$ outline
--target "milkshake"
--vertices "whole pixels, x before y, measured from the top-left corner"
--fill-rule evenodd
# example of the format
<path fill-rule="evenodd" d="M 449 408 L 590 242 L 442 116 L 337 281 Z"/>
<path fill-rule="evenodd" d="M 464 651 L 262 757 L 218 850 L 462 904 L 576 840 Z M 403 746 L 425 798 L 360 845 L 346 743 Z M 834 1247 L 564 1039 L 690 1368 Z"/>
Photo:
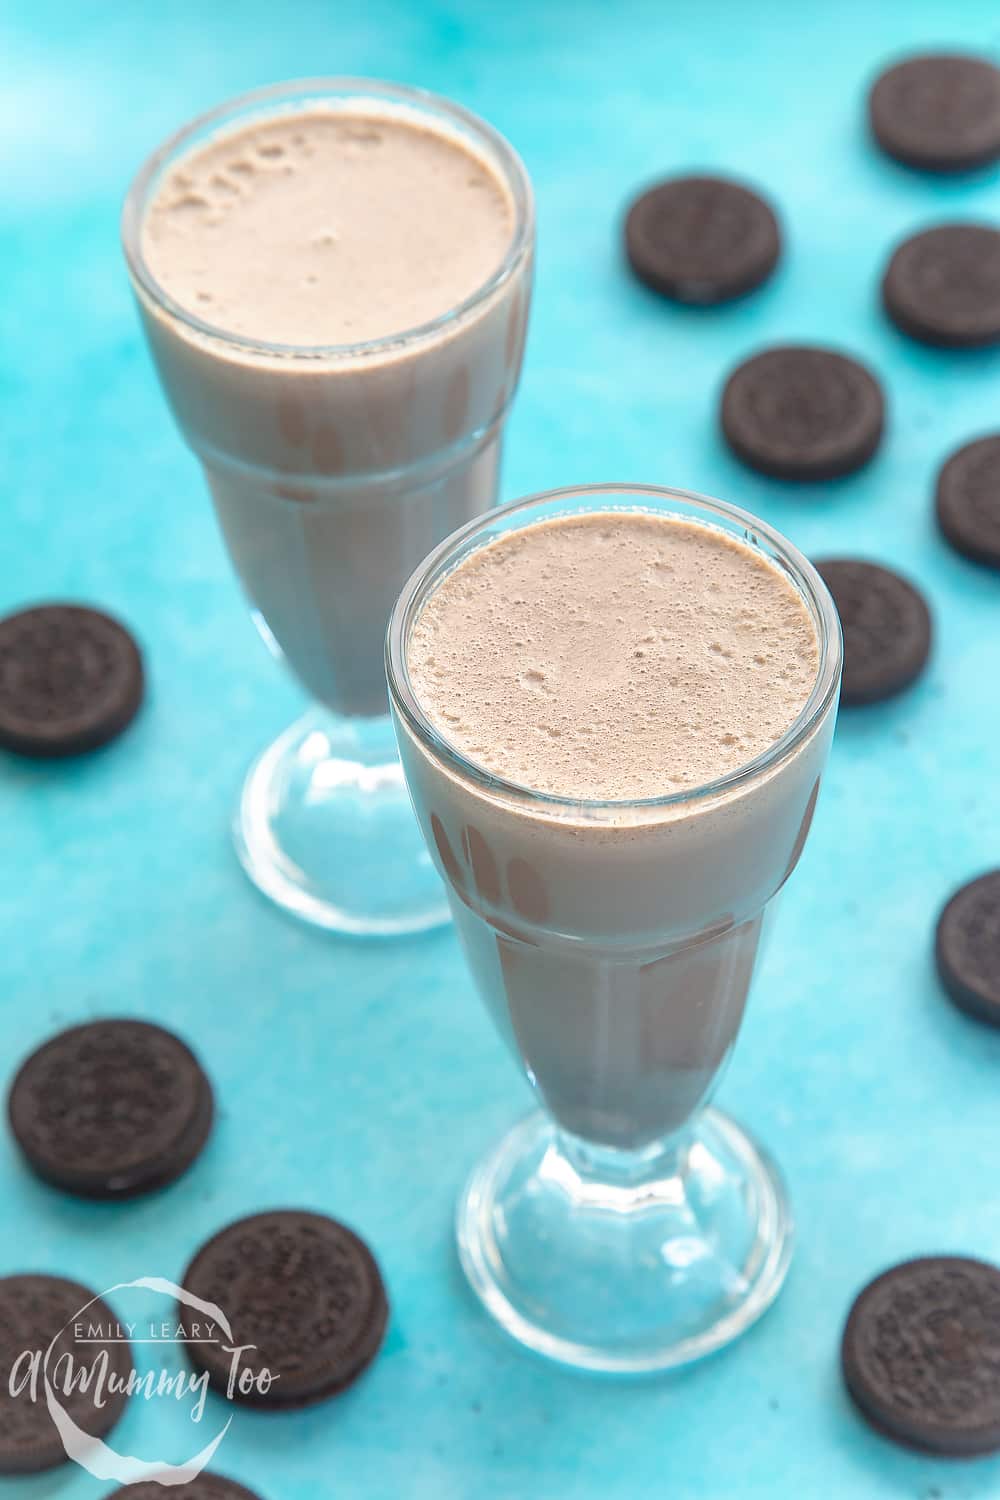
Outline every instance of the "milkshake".
<path fill-rule="evenodd" d="M 483 147 L 403 104 L 326 97 L 219 126 L 184 151 L 156 176 L 141 218 L 139 248 L 146 277 L 163 293 L 158 301 L 138 282 L 140 306 L 166 393 L 185 436 L 204 463 L 224 534 L 249 597 L 291 666 L 311 694 L 342 714 L 385 713 L 382 648 L 388 615 L 403 580 L 436 541 L 494 503 L 500 425 L 517 383 L 528 308 L 528 256 L 490 292 L 515 240 L 518 213 L 509 181 Z"/>
<path fill-rule="evenodd" d="M 598 490 L 527 501 L 465 531 L 419 572 L 396 609 L 390 640 L 390 675 L 403 765 L 427 841 L 447 882 L 458 931 L 478 988 L 548 1113 L 541 1127 L 549 1182 L 560 1160 L 569 1179 L 600 1190 L 603 1169 L 642 1185 L 650 1163 L 674 1162 L 736 1039 L 757 955 L 765 909 L 798 862 L 811 821 L 834 724 L 840 648 L 835 612 L 817 576 L 779 537 L 730 508 L 667 492 Z M 544 1202 L 521 1176 L 516 1204 Z M 504 1254 L 494 1244 L 483 1255 L 494 1267 Z M 736 1149 L 728 1134 L 715 1155 Z M 510 1234 L 510 1204 L 498 1219 Z"/>
<path fill-rule="evenodd" d="M 382 655 L 386 621 L 399 588 L 413 567 L 443 536 L 496 503 L 502 425 L 519 379 L 530 295 L 533 219 L 530 185 L 514 152 L 485 122 L 422 92 L 354 79 L 287 85 L 238 100 L 184 130 L 148 162 L 128 195 L 124 223 L 126 251 L 143 324 L 165 393 L 184 436 L 202 462 L 225 539 L 260 628 L 314 699 L 339 716 L 384 720 L 387 711 Z M 325 758 L 340 765 L 355 758 L 371 774 L 392 735 L 355 724 Z M 246 858 L 280 900 L 273 871 L 281 862 L 285 884 L 313 855 L 273 828 L 275 850 Z M 242 838 L 261 840 L 253 817 L 246 815 Z M 339 864 L 351 864 L 341 828 Z M 315 798 L 315 774 L 307 791 L 280 793 Z M 344 785 L 345 775 L 331 770 L 326 779 Z"/>

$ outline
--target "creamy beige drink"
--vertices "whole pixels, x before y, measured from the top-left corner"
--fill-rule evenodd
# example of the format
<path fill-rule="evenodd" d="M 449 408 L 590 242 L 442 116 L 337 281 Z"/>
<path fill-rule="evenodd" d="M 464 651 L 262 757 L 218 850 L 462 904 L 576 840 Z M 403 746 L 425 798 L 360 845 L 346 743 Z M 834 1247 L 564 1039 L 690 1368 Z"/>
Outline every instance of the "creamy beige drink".
<path fill-rule="evenodd" d="M 731 772 L 772 745 L 797 717 L 812 690 L 818 665 L 817 633 L 801 596 L 773 564 L 741 542 L 697 522 L 632 513 L 597 512 L 540 522 L 505 536 L 472 555 L 437 587 L 414 624 L 407 649 L 411 681 L 429 718 L 462 753 L 500 776 L 541 793 L 582 800 L 635 801 L 700 785 Z"/>
<path fill-rule="evenodd" d="M 359 103 L 352 107 L 317 104 L 307 109 L 254 120 L 210 137 L 174 164 L 159 182 L 142 224 L 142 252 L 151 275 L 180 305 L 249 340 L 290 345 L 344 345 L 381 339 L 432 321 L 473 294 L 500 267 L 513 234 L 515 211 L 510 191 L 487 160 L 456 138 L 405 114 Z"/>
<path fill-rule="evenodd" d="M 238 102 L 160 154 L 130 196 L 125 225 L 126 246 L 145 326 L 168 398 L 185 436 L 203 462 L 227 543 L 250 599 L 292 667 L 312 694 L 340 713 L 370 715 L 386 712 L 381 650 L 390 607 L 407 574 L 440 537 L 495 503 L 501 425 L 518 379 L 530 298 L 531 195 L 517 158 L 486 126 L 429 98 L 358 83 Z"/>
<path fill-rule="evenodd" d="M 424 832 L 448 881 L 456 922 L 478 985 L 559 1125 L 585 1140 L 631 1151 L 670 1136 L 703 1101 L 737 1033 L 758 947 L 763 909 L 796 864 L 809 826 L 833 726 L 834 694 L 797 744 L 787 740 L 817 689 L 821 655 L 815 612 L 789 573 L 749 539 L 701 520 L 643 510 L 595 509 L 514 525 L 469 551 L 416 601 L 404 631 L 407 691 L 431 736 L 403 709 L 397 727 L 404 767 Z"/>

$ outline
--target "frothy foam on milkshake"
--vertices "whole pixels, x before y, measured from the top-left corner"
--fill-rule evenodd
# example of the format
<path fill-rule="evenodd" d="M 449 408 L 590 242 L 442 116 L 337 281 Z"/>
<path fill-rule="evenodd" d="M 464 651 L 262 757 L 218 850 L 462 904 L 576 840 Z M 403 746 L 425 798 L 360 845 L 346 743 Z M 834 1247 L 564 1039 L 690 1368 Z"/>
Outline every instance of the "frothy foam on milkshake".
<path fill-rule="evenodd" d="M 780 738 L 803 709 L 817 678 L 819 651 L 815 626 L 797 589 L 764 555 L 718 529 L 696 522 L 641 513 L 607 511 L 546 520 L 506 534 L 465 559 L 432 593 L 413 627 L 408 646 L 408 665 L 415 692 L 432 722 L 454 747 L 486 769 L 539 792 L 589 799 L 634 799 L 660 796 L 702 785 L 744 765 Z"/>
<path fill-rule="evenodd" d="M 178 304 L 207 322 L 250 339 L 301 346 L 356 343 L 391 336 L 432 321 L 472 295 L 500 267 L 513 236 L 516 214 L 510 191 L 487 161 L 453 134 L 359 100 L 348 108 L 319 104 L 224 131 L 193 149 L 164 175 L 144 220 L 141 249 L 152 276 Z"/>

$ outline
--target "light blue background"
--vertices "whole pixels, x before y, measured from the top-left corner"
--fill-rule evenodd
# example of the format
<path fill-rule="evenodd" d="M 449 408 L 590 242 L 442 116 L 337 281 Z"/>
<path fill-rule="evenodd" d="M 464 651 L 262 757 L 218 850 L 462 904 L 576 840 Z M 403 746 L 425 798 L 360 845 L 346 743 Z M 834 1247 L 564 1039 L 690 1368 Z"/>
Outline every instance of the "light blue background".
<path fill-rule="evenodd" d="M 1000 1493 L 1000 1460 L 956 1466 L 894 1450 L 859 1423 L 841 1391 L 836 1352 L 844 1312 L 860 1284 L 895 1258 L 945 1249 L 1000 1258 L 997 1175 L 999 1038 L 952 1012 L 935 984 L 928 941 L 936 911 L 954 884 L 1000 861 L 1000 579 L 949 554 L 933 528 L 929 498 L 936 465 L 958 441 L 999 426 L 1000 355 L 935 353 L 906 343 L 879 315 L 875 285 L 889 246 L 904 232 L 943 215 L 1000 216 L 997 173 L 937 183 L 893 166 L 870 149 L 861 121 L 865 82 L 886 56 L 922 44 L 1000 45 L 996 0 L 841 0 L 827 6 L 730 0 L 486 0 L 113 3 L 6 0 L 0 25 L 0 609 L 60 594 L 105 604 L 131 622 L 149 654 L 150 700 L 137 726 L 109 752 L 68 765 L 0 764 L 0 999 L 3 1072 L 57 1025 L 108 1012 L 156 1017 L 186 1034 L 211 1065 L 223 1111 L 200 1166 L 172 1190 L 129 1206 L 87 1207 L 40 1187 L 0 1143 L 0 1271 L 52 1269 L 102 1287 L 141 1275 L 178 1276 L 195 1245 L 236 1214 L 275 1204 L 315 1205 L 358 1225 L 382 1258 L 394 1305 L 391 1333 L 379 1363 L 347 1396 L 303 1415 L 238 1415 L 216 1464 L 274 1500 L 353 1497 L 698 1497 L 983 1497 Z M 281 77 L 324 72 L 375 74 L 437 88 L 488 116 L 522 151 L 539 194 L 538 280 L 525 374 L 509 436 L 504 497 L 578 480 L 631 479 L 693 486 L 757 510 L 813 554 L 858 553 L 898 564 L 928 590 L 937 623 L 934 662 L 921 684 L 894 704 L 843 716 L 811 841 L 792 886 L 720 1101 L 759 1132 L 786 1169 L 801 1234 L 792 1273 L 776 1309 L 736 1348 L 678 1377 L 628 1385 L 578 1378 L 534 1361 L 498 1336 L 462 1287 L 451 1248 L 452 1201 L 470 1164 L 529 1101 L 472 993 L 452 935 L 371 948 L 322 938 L 273 912 L 244 882 L 227 841 L 227 817 L 249 758 L 296 713 L 297 693 L 254 637 L 197 474 L 171 425 L 140 339 L 119 253 L 116 224 L 123 190 L 143 155 L 182 120 L 227 95 Z M 715 398 L 727 368 L 764 341 L 829 339 L 866 357 L 886 378 L 892 410 L 886 445 L 864 475 L 827 487 L 783 487 L 742 470 L 716 439 Z M 762 182 L 783 210 L 788 252 L 772 284 L 740 305 L 712 312 L 678 310 L 634 285 L 619 263 L 619 216 L 631 191 L 658 173 L 720 167 Z M 148 1457 L 180 1459 L 193 1446 L 188 1418 L 165 1402 L 129 1412 L 118 1442 Z M 11 1497 L 100 1497 L 109 1487 L 68 1468 L 45 1478 L 5 1482 Z"/>

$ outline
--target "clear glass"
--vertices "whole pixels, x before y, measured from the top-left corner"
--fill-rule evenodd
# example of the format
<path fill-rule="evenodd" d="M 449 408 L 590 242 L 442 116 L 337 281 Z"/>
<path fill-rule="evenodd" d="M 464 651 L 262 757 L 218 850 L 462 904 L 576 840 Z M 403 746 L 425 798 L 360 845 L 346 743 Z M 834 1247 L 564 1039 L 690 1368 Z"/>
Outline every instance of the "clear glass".
<path fill-rule="evenodd" d="M 503 425 L 518 382 L 530 301 L 534 232 L 530 182 L 514 150 L 486 122 L 425 91 L 362 79 L 331 78 L 277 85 L 239 97 L 184 127 L 147 160 L 127 193 L 122 228 L 125 254 L 146 335 L 166 396 L 183 435 L 203 466 L 225 540 L 265 641 L 287 663 L 317 705 L 260 756 L 247 778 L 235 823 L 236 849 L 249 875 L 272 899 L 313 924 L 360 935 L 388 935 L 430 928 L 447 919 L 447 902 L 413 820 L 388 717 L 383 664 L 384 631 L 392 605 L 407 575 L 436 542 L 496 502 Z M 511 241 L 501 266 L 472 296 L 429 323 L 384 339 L 334 347 L 267 344 L 231 333 L 180 306 L 153 277 L 143 255 L 143 227 L 147 208 L 160 183 L 193 148 L 253 121 L 317 109 L 327 111 L 371 109 L 448 134 L 486 164 L 507 188 L 515 215 Z"/>
<path fill-rule="evenodd" d="M 793 1225 L 778 1171 L 745 1131 L 706 1104 L 735 1043 L 769 906 L 798 861 L 809 827 L 835 723 L 843 651 L 836 609 L 816 571 L 784 538 L 742 510 L 693 494 L 641 486 L 599 486 L 544 494 L 501 509 L 467 526 L 437 549 L 410 578 L 392 614 L 386 651 L 390 698 L 404 771 L 428 847 L 447 884 L 456 926 L 478 989 L 542 1107 L 510 1132 L 473 1172 L 458 1208 L 458 1249 L 469 1281 L 496 1320 L 524 1345 L 572 1365 L 602 1371 L 643 1372 L 674 1366 L 719 1348 L 749 1326 L 775 1298 L 788 1268 Z M 464 557 L 503 533 L 557 515 L 625 510 L 690 518 L 731 533 L 772 560 L 796 587 L 815 624 L 820 651 L 817 679 L 804 711 L 778 742 L 744 767 L 694 790 L 638 801 L 587 801 L 544 795 L 494 776 L 449 745 L 422 712 L 407 672 L 407 643 L 413 622 L 438 584 Z"/>

